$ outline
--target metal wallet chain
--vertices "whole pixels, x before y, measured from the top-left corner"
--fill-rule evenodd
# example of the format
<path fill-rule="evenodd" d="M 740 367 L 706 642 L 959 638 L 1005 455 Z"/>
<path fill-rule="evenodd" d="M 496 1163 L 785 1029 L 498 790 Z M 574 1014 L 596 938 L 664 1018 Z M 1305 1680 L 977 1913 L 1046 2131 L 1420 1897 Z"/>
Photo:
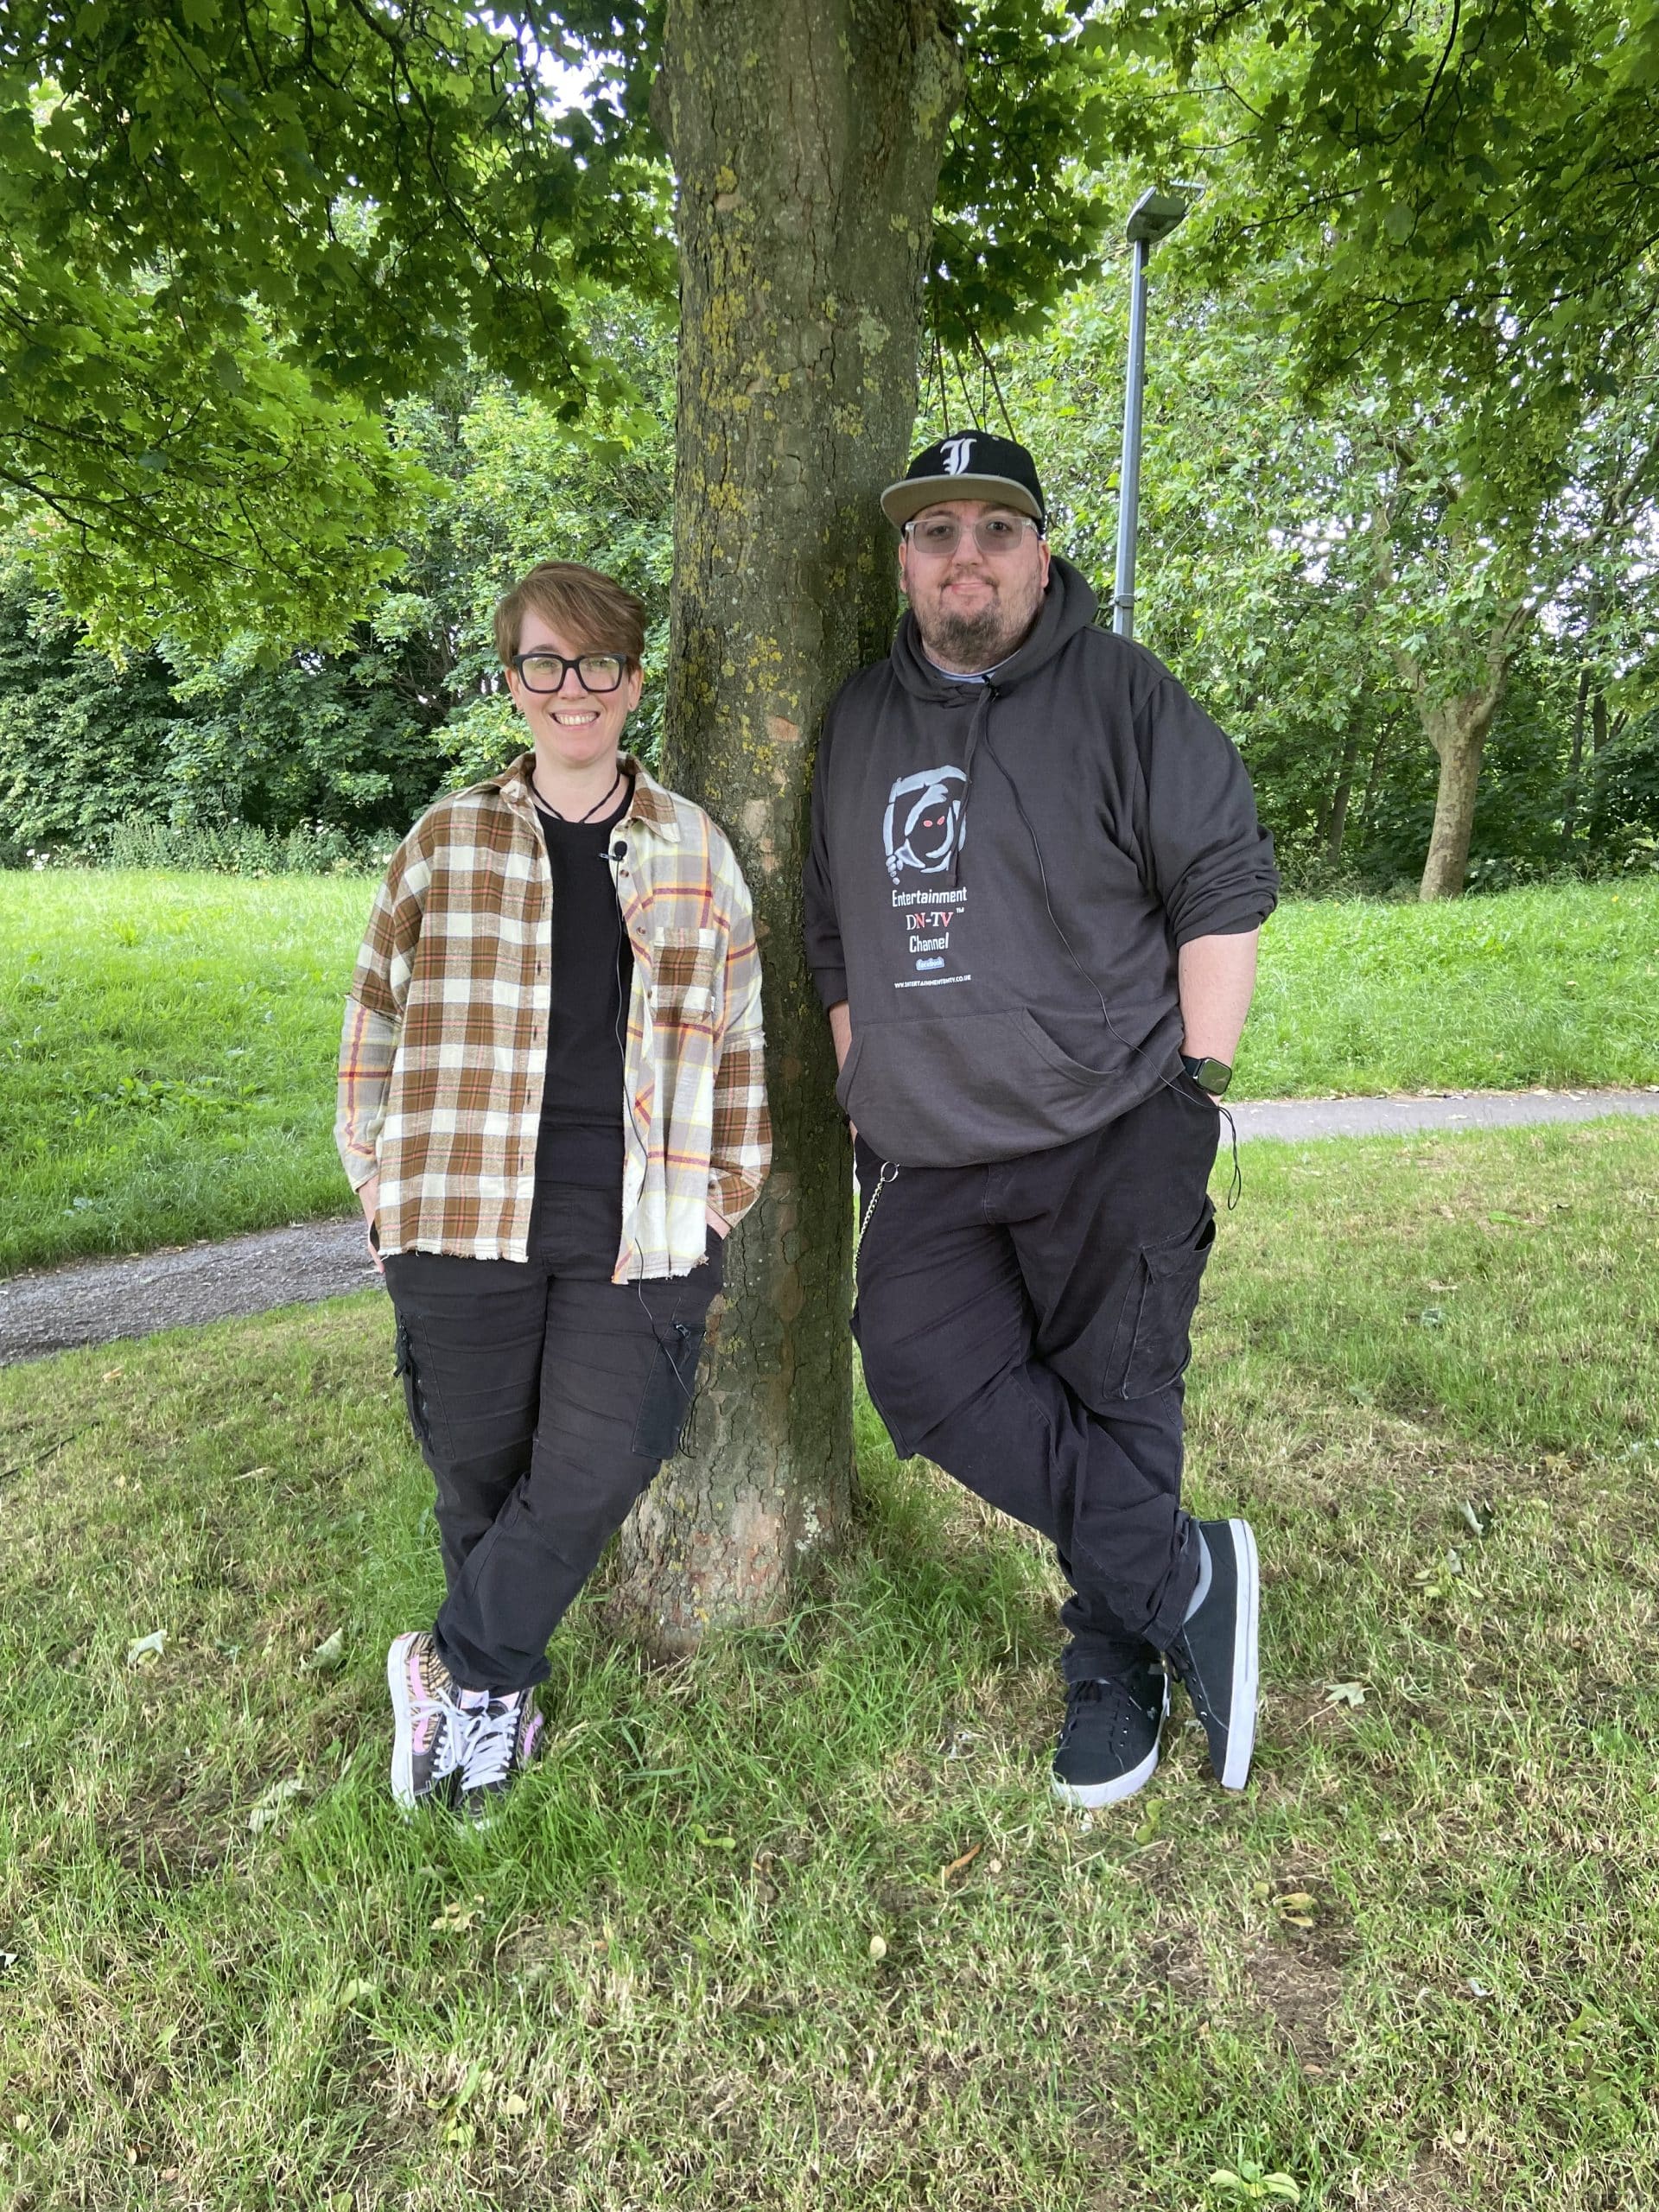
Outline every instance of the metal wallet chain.
<path fill-rule="evenodd" d="M 883 1162 L 878 1181 L 870 1197 L 859 1225 L 858 1235 L 861 1244 L 868 1229 L 869 1223 L 883 1190 L 891 1180 L 895 1180 L 900 1169 L 895 1163 Z"/>

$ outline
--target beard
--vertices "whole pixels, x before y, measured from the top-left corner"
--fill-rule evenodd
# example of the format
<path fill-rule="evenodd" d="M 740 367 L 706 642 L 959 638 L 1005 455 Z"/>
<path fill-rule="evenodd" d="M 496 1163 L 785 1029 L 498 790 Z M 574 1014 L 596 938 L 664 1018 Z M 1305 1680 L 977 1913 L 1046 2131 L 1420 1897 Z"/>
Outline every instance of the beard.
<path fill-rule="evenodd" d="M 1042 601 L 1040 586 L 1018 594 L 1017 603 L 1007 604 L 999 595 L 972 613 L 934 607 L 925 613 L 912 606 L 926 652 L 937 664 L 962 674 L 976 673 L 993 667 L 1010 656 L 1028 634 Z"/>

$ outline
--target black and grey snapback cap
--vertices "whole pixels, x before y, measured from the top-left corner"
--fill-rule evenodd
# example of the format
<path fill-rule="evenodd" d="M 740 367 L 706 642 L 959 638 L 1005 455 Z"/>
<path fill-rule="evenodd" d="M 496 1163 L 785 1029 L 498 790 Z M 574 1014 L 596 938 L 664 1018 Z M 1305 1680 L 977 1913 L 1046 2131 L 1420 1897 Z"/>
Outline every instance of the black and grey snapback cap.
<path fill-rule="evenodd" d="M 899 528 L 926 507 L 955 499 L 1000 502 L 1034 519 L 1040 529 L 1046 528 L 1046 506 L 1032 455 L 1017 442 L 978 430 L 949 435 L 924 448 L 912 460 L 903 479 L 889 486 L 880 497 L 883 512 Z"/>

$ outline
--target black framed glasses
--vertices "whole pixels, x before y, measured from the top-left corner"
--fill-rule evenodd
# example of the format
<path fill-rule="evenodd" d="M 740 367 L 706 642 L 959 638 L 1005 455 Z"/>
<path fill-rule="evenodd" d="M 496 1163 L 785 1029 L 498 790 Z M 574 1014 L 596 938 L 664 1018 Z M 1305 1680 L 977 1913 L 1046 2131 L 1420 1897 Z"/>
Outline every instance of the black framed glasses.
<path fill-rule="evenodd" d="M 1021 543 L 1028 529 L 1041 534 L 1039 525 L 1027 518 L 1012 513 L 1000 513 L 982 517 L 970 526 L 979 550 L 993 557 L 1009 555 Z M 957 551 L 965 524 L 954 516 L 935 515 L 917 518 L 905 525 L 905 532 L 913 550 L 930 556 L 944 557 Z"/>
<path fill-rule="evenodd" d="M 537 693 L 555 693 L 562 690 L 567 671 L 575 672 L 582 689 L 592 695 L 613 693 L 620 687 L 627 666 L 626 658 L 612 654 L 583 654 L 571 660 L 553 651 L 539 649 L 515 654 L 511 664 L 528 690 Z"/>

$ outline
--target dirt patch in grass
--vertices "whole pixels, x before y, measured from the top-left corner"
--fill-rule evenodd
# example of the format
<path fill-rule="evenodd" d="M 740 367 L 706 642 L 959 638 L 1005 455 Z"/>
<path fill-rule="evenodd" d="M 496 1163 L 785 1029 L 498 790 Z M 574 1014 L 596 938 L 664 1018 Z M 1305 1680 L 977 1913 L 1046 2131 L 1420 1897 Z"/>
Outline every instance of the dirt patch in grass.
<path fill-rule="evenodd" d="M 1270 2017 L 1304 2068 L 1329 2069 L 1336 2055 L 1331 2036 L 1331 2021 L 1343 1997 L 1343 1971 L 1338 1947 L 1329 1940 L 1302 1944 L 1262 1940 L 1244 1955 L 1243 1976 L 1253 2003 Z"/>

